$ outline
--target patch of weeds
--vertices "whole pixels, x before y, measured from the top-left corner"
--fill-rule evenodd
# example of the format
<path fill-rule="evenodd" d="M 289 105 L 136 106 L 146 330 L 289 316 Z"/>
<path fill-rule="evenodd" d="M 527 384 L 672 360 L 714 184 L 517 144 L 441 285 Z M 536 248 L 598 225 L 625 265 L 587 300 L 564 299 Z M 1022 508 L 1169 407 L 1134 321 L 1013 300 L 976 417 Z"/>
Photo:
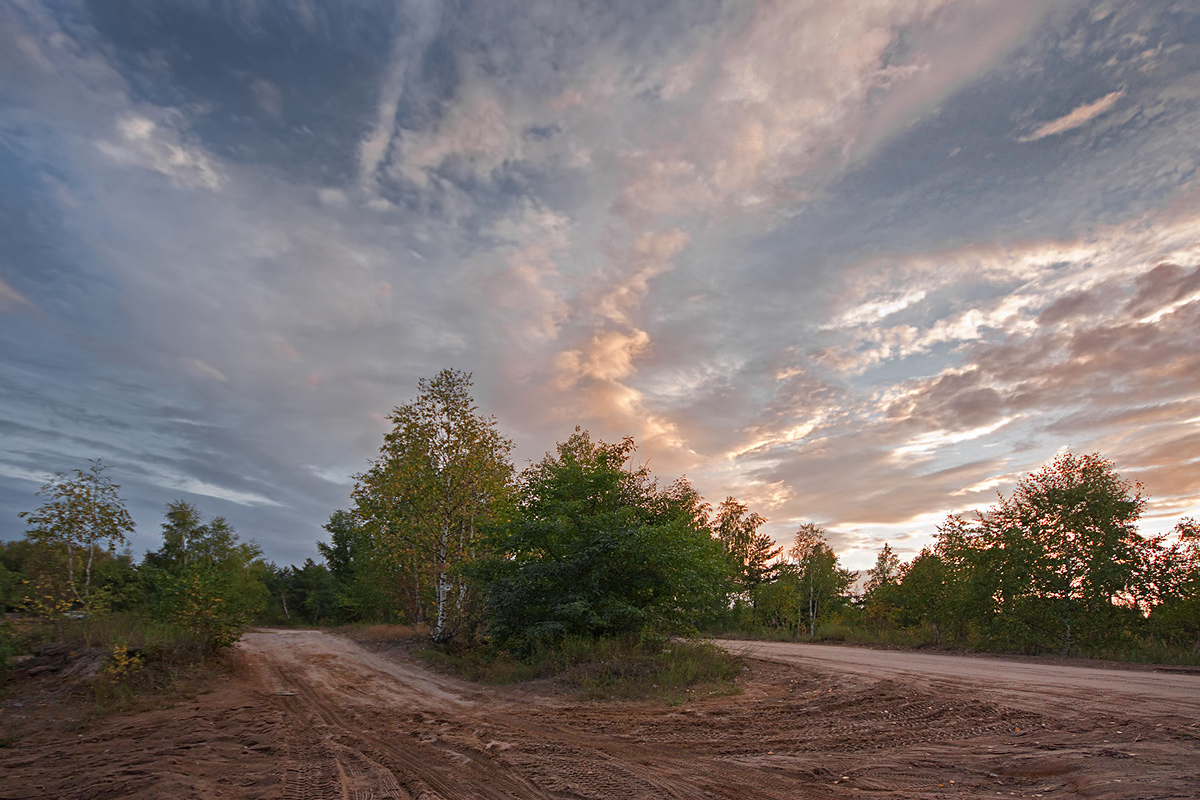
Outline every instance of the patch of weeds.
<path fill-rule="evenodd" d="M 336 628 L 335 632 L 353 640 L 363 642 L 369 642 L 380 645 L 405 643 L 428 635 L 427 627 L 403 624 L 375 623 L 357 623 Z"/>
<path fill-rule="evenodd" d="M 556 677 L 566 686 L 591 699 L 654 699 L 678 705 L 694 697 L 736 692 L 735 680 L 741 669 L 741 656 L 730 653 L 710 643 L 682 639 L 569 637 L 555 646 L 536 646 L 521 657 L 493 645 L 436 647 L 430 645 L 415 652 L 417 656 L 435 668 L 472 681 L 496 685 L 507 685 L 539 678 Z"/>
<path fill-rule="evenodd" d="M 655 699 L 677 704 L 696 696 L 736 692 L 735 680 L 741 669 L 741 658 L 710 643 L 689 640 L 629 639 L 564 640 L 562 651 L 567 665 L 562 675 L 568 683 L 575 686 L 586 696 L 598 699 Z"/>
<path fill-rule="evenodd" d="M 492 685 L 509 685 L 553 674 L 553 667 L 543 659 L 518 659 L 507 651 L 486 644 L 470 647 L 455 645 L 440 647 L 428 644 L 414 651 L 414 655 L 436 669 L 474 682 Z"/>
<path fill-rule="evenodd" d="M 1166 647 L 1153 643 L 1127 645 L 1120 647 L 1085 649 L 1082 654 L 1087 658 L 1116 661 L 1175 666 L 1200 666 L 1200 652 Z"/>

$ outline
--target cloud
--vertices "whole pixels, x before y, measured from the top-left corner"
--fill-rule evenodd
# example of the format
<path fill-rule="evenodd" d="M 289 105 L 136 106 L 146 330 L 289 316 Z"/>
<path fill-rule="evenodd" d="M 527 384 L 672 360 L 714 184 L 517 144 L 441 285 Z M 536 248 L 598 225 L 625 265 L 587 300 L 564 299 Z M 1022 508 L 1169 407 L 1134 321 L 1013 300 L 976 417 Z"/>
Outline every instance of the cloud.
<path fill-rule="evenodd" d="M 414 78 L 415 66 L 436 32 L 441 6 L 434 0 L 412 0 L 401 5 L 407 13 L 404 32 L 395 36 L 390 57 L 379 92 L 373 125 L 358 147 L 359 177 L 360 186 L 372 193 L 376 190 L 377 170 L 384 163 L 396 134 L 396 117 L 405 88 Z"/>
<path fill-rule="evenodd" d="M 926 290 L 916 290 L 894 297 L 874 299 L 848 310 L 830 324 L 830 327 L 853 327 L 878 322 L 926 298 Z"/>
<path fill-rule="evenodd" d="M 675 259 L 688 245 L 690 238 L 685 232 L 673 228 L 664 231 L 641 233 L 628 249 L 614 256 L 616 274 L 608 275 L 595 290 L 578 296 L 576 305 L 586 321 L 574 334 L 574 340 L 555 357 L 553 385 L 560 393 L 569 393 L 587 417 L 600 420 L 610 428 L 638 430 L 643 439 L 670 441 L 674 447 L 680 445 L 674 425 L 662 417 L 650 413 L 642 402 L 643 393 L 627 381 L 636 374 L 636 361 L 651 345 L 651 337 L 637 322 L 641 305 L 650 291 L 651 281 L 673 269 Z"/>
<path fill-rule="evenodd" d="M 4 311 L 11 310 L 16 308 L 30 305 L 30 301 L 14 289 L 7 282 L 0 278 L 0 311 Z"/>
<path fill-rule="evenodd" d="M 504 263 L 487 282 L 487 308 L 496 318 L 509 347 L 517 350 L 512 362 L 519 362 L 539 353 L 546 344 L 555 341 L 571 310 L 567 297 L 566 279 L 559 267 L 559 261 L 567 257 L 571 243 L 570 219 L 528 202 L 515 213 L 496 222 L 488 233 L 504 243 L 493 253 Z"/>
<path fill-rule="evenodd" d="M 277 85 L 270 81 L 255 77 L 250 84 L 256 103 L 263 112 L 272 117 L 281 118 L 284 113 L 284 104 L 282 92 Z"/>
<path fill-rule="evenodd" d="M 228 383 L 228 379 L 222 372 L 211 365 L 199 359 L 192 358 L 186 360 L 187 370 L 197 377 L 204 379 L 213 380 L 222 383 Z"/>
<path fill-rule="evenodd" d="M 430 185 L 439 169 L 449 165 L 472 172 L 485 178 L 507 160 L 522 158 L 521 140 L 505 109 L 497 99 L 479 89 L 456 99 L 436 126 L 424 131 L 405 131 L 401 136 L 398 148 L 391 163 L 391 174 L 411 181 L 423 188 Z"/>
<path fill-rule="evenodd" d="M 173 480 L 164 480 L 160 485 L 167 488 L 207 497 L 221 499 L 238 505 L 249 506 L 272 506 L 277 507 L 282 504 L 267 497 L 260 495 L 205 483 L 188 477 L 181 477 Z"/>
<path fill-rule="evenodd" d="M 858 363 L 839 362 L 830 349 L 781 349 L 774 372 L 776 386 L 802 379 L 811 389 L 759 408 L 739 429 L 744 437 L 721 469 L 710 463 L 692 473 L 700 486 L 723 482 L 726 492 L 752 494 L 767 486 L 789 487 L 771 514 L 770 532 L 786 539 L 788 526 L 813 518 L 842 532 L 844 542 L 924 529 L 914 542 L 928 541 L 934 516 L 985 506 L 1065 444 L 1082 451 L 1098 450 L 1115 460 L 1123 473 L 1152 483 L 1150 516 L 1166 514 L 1195 495 L 1193 453 L 1170 443 L 1191 441 L 1200 409 L 1200 365 L 1190 330 L 1200 328 L 1200 303 L 1195 302 L 1200 260 L 1194 239 L 1200 219 L 1184 202 L 1174 207 L 1094 230 L 1080 239 L 982 244 L 938 252 L 879 258 L 846 271 L 838 301 L 824 308 L 830 323 L 819 327 L 821 336 L 845 338 L 840 353 Z M 717 408 L 738 409 L 737 400 L 728 399 L 701 412 L 701 419 L 715 417 Z M 923 367 L 933 374 L 899 380 L 893 376 Z M 684 439 L 695 448 L 704 438 Z"/>
<path fill-rule="evenodd" d="M 1029 142 L 1056 135 L 1081 127 L 1096 118 L 1110 110 L 1125 94 L 1125 90 L 1121 89 L 1109 93 L 1094 101 L 1077 107 L 1067 114 L 1038 126 L 1031 134 L 1020 138 L 1021 142 Z"/>
<path fill-rule="evenodd" d="M 107 156 L 117 162 L 158 172 L 183 185 L 211 190 L 219 189 L 223 181 L 213 161 L 200 148 L 184 143 L 177 133 L 138 113 L 124 115 L 115 125 L 116 138 L 98 141 L 95 146 Z"/>
<path fill-rule="evenodd" d="M 377 452 L 388 409 L 414 396 L 417 380 L 450 365 L 474 372 L 478 403 L 518 441 L 518 459 L 540 454 L 579 423 L 608 440 L 632 433 L 660 475 L 686 474 L 712 499 L 734 494 L 762 506 L 782 540 L 803 520 L 824 522 L 860 557 L 884 534 L 917 546 L 943 512 L 986 502 L 1060 445 L 1100 449 L 1146 479 L 1168 508 L 1183 508 L 1196 493 L 1186 451 L 1199 416 L 1195 338 L 1200 258 L 1193 132 L 1199 110 L 1189 29 L 1149 10 L 1090 21 L 1073 5 L 896 0 L 883 2 L 629 3 L 528 7 L 493 0 L 453 4 L 368 2 L 345 13 L 309 5 L 294 13 L 193 11 L 229 35 L 219 53 L 173 12 L 75 17 L 27 3 L 2 10 L 0 67 L 8 72 L 4 166 L 18 166 L 0 196 L 13 227 L 0 232 L 0 307 L 37 306 L 39 314 L 0 314 L 1 392 L 20 443 L 12 471 L 99 453 L 119 457 L 142 507 L 158 515 L 166 487 L 226 509 L 283 558 L 309 555 L 322 515 L 348 500 L 342 479 Z M 1078 85 L 1125 87 L 1060 118 L 1018 132 L 1042 137 L 1037 148 L 1016 143 L 1011 120 L 1029 118 L 1031 104 L 1077 97 Z M 1054 135 L 1087 124 L 1106 133 L 1089 141 Z"/>
<path fill-rule="evenodd" d="M 903 129 L 962 84 L 984 72 L 1021 41 L 1044 12 L 1044 3 L 1025 1 L 1000 7 L 966 7 L 945 2 L 894 1 L 850 8 L 843 3 L 758 3 L 740 28 L 730 30 L 687 58 L 661 68 L 658 90 L 672 116 L 652 121 L 659 133 L 657 147 L 632 147 L 626 155 L 630 176 L 613 209 L 630 220 L 640 215 L 718 214 L 722 216 L 779 213 L 780 206 L 799 205 Z"/>

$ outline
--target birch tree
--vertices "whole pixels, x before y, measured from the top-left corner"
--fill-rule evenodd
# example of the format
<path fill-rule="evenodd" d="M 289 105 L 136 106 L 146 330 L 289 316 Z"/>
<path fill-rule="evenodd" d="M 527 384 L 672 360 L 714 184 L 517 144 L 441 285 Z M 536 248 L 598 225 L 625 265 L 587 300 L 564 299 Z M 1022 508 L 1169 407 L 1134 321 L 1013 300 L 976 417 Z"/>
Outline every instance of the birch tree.
<path fill-rule="evenodd" d="M 813 523 L 806 523 L 796 533 L 793 545 L 788 551 L 788 556 L 796 566 L 801 595 L 801 602 L 797 615 L 798 624 L 807 619 L 810 638 L 814 638 L 818 616 L 839 598 L 843 598 L 849 587 L 857 577 L 857 573 L 841 568 L 838 557 L 829 546 L 824 529 Z"/>
<path fill-rule="evenodd" d="M 429 623 L 431 639 L 439 643 L 450 641 L 469 618 L 474 598 L 461 567 L 475 559 L 480 525 L 494 518 L 510 493 L 513 475 L 510 457 L 513 443 L 499 432 L 495 418 L 480 416 L 470 393 L 471 375 L 447 368 L 433 378 L 420 380 L 417 400 L 396 408 L 389 417 L 395 427 L 386 435 L 377 460 L 357 480 L 354 496 L 357 513 L 375 538 L 378 547 L 407 572 L 416 619 Z"/>
<path fill-rule="evenodd" d="M 115 550 L 116 546 L 128 544 L 127 533 L 134 531 L 134 524 L 118 493 L 120 487 L 103 474 L 108 467 L 96 459 L 87 470 L 76 469 L 71 474 L 59 472 L 36 493 L 47 500 L 34 512 L 22 512 L 19 516 L 27 520 L 29 540 L 65 550 L 66 581 L 70 602 L 89 610 L 94 604 L 92 582 L 94 565 L 98 554 L 106 549 Z"/>

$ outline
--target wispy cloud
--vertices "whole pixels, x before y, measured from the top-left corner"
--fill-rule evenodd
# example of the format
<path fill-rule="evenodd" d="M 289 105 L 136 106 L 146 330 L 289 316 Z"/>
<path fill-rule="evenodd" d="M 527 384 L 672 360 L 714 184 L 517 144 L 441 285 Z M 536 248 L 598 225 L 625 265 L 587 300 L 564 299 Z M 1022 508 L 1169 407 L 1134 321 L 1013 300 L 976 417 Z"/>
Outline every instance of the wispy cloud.
<path fill-rule="evenodd" d="M 1063 133 L 1083 126 L 1111 109 L 1125 94 L 1125 90 L 1121 89 L 1109 93 L 1092 102 L 1081 105 L 1061 117 L 1042 124 L 1027 136 L 1021 137 L 1020 141 L 1029 142 Z"/>
<path fill-rule="evenodd" d="M 113 138 L 99 141 L 95 144 L 101 152 L 120 163 L 156 171 L 184 185 L 213 190 L 220 188 L 222 180 L 210 157 L 197 147 L 184 144 L 176 133 L 141 115 L 129 114 L 117 121 Z"/>
<path fill-rule="evenodd" d="M 409 15 L 405 28 L 394 38 L 389 60 L 380 89 L 373 123 L 368 133 L 358 145 L 359 185 L 373 195 L 376 190 L 377 170 L 385 160 L 397 134 L 397 114 L 402 96 L 407 85 L 415 79 L 417 65 L 436 32 L 440 7 L 434 0 L 417 0 L 400 5 Z"/>
<path fill-rule="evenodd" d="M 30 305 L 29 301 L 0 277 L 0 311 L 7 310 L 11 310 L 15 308 Z"/>
<path fill-rule="evenodd" d="M 0 8 L 0 126 L 5 131 L 0 192 L 0 381 L 11 439 L 0 496 L 5 513 L 30 500 L 21 476 L 99 454 L 120 463 L 149 540 L 166 495 L 176 491 L 214 505 L 281 559 L 307 556 L 329 510 L 346 502 L 344 479 L 376 453 L 389 409 L 413 396 L 417 380 L 450 365 L 474 372 L 479 403 L 519 442 L 518 462 L 537 457 L 578 423 L 609 439 L 632 433 L 657 472 L 689 475 L 710 498 L 735 494 L 760 506 L 781 539 L 803 520 L 823 521 L 861 561 L 884 535 L 918 548 L 943 512 L 985 502 L 1061 445 L 1102 450 L 1141 478 L 1172 514 L 1200 502 L 1188 446 L 1195 431 L 1200 240 L 1194 143 L 1200 113 L 1193 11 L 1130 6 L 1099 16 L 1086 3 L 891 1 L 870 4 L 681 2 L 527 6 L 502 1 L 365 3 L 194 10 L 214 38 L 171 8 L 71 16 L 38 1 Z"/>

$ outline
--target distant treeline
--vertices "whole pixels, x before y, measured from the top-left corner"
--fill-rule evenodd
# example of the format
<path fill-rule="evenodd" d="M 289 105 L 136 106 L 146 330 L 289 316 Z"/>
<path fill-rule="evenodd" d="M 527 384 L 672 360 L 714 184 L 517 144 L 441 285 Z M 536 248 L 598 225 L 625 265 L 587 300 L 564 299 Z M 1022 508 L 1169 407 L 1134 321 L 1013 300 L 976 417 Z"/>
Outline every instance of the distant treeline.
<path fill-rule="evenodd" d="M 784 547 L 759 531 L 766 520 L 730 496 L 713 509 L 684 478 L 663 486 L 643 467 L 633 466 L 634 442 L 604 443 L 579 430 L 540 461 L 517 474 L 508 458 L 513 445 L 472 405 L 469 375 L 447 370 L 420 385 L 419 399 L 395 410 L 378 458 L 357 480 L 350 510 L 335 512 L 326 527 L 331 539 L 318 545 L 324 561 L 276 575 L 275 610 L 315 621 L 398 620 L 427 624 L 435 641 L 481 637 L 518 650 L 579 635 L 617 635 L 648 630 L 682 633 L 701 630 L 787 637 L 875 640 L 1027 653 L 1052 652 L 1104 655 L 1200 651 L 1200 527 L 1184 518 L 1170 536 L 1142 536 L 1136 527 L 1145 503 L 1140 487 L 1123 480 L 1110 462 L 1096 454 L 1063 454 L 1021 481 L 1012 495 L 970 518 L 951 516 L 938 528 L 935 544 L 904 564 L 887 544 L 865 577 L 843 568 L 822 527 L 806 523 Z"/>
<path fill-rule="evenodd" d="M 222 517 L 204 523 L 196 509 L 182 500 L 168 504 L 161 547 L 137 563 L 119 550 L 133 526 L 102 466 L 58 477 L 41 489 L 46 503 L 27 516 L 27 536 L 0 548 L 0 597 L 7 609 L 58 622 L 113 613 L 136 614 L 195 639 L 201 649 L 227 645 L 249 621 L 305 625 L 398 620 L 427 626 L 434 642 L 484 643 L 516 653 L 554 646 L 567 638 L 728 632 L 789 638 L 827 638 L 957 646 L 1009 652 L 1109 655 L 1200 652 L 1200 525 L 1185 518 L 1170 536 L 1142 536 L 1136 528 L 1145 498 L 1100 455 L 1063 454 L 1021 481 L 1012 495 L 971 518 L 951 516 L 938 528 L 935 544 L 904 564 L 886 544 L 858 592 L 859 574 L 843 568 L 822 527 L 807 523 L 782 547 L 760 531 L 765 519 L 731 496 L 711 507 L 683 477 L 665 485 L 633 462 L 634 440 L 605 443 L 578 429 L 552 452 L 518 474 L 511 462 L 512 443 L 473 404 L 469 374 L 448 370 L 420 383 L 417 400 L 395 409 L 378 458 L 356 480 L 349 510 L 336 511 L 325 526 L 330 540 L 317 544 L 322 561 L 282 568 L 266 562 L 256 544 L 241 542 Z"/>

